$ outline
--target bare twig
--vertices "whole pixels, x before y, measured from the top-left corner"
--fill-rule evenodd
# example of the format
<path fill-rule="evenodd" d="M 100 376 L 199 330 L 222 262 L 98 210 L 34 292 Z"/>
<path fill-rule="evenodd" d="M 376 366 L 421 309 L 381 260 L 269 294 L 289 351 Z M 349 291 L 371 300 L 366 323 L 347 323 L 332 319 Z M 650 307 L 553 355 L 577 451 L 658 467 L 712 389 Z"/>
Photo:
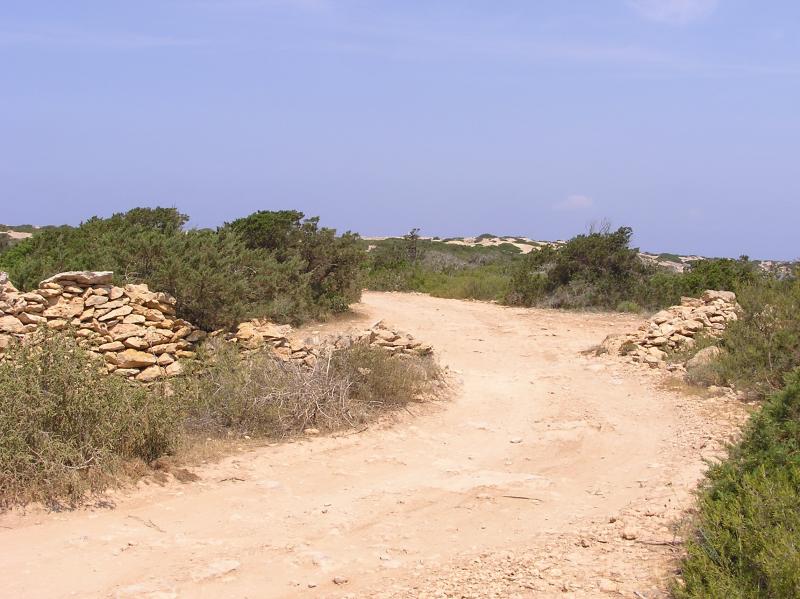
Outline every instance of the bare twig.
<path fill-rule="evenodd" d="M 502 495 L 502 497 L 507 498 L 533 501 L 541 503 L 543 500 L 537 498 L 525 496 L 511 495 Z"/>
<path fill-rule="evenodd" d="M 151 519 L 145 520 L 137 516 L 130 515 L 127 517 L 133 519 L 140 522 L 146 526 L 162 533 L 166 533 L 166 531 L 153 522 Z"/>
<path fill-rule="evenodd" d="M 679 540 L 667 541 L 659 541 L 639 540 L 635 540 L 635 542 L 646 545 L 659 546 L 671 546 L 675 547 L 683 545 L 683 541 Z"/>

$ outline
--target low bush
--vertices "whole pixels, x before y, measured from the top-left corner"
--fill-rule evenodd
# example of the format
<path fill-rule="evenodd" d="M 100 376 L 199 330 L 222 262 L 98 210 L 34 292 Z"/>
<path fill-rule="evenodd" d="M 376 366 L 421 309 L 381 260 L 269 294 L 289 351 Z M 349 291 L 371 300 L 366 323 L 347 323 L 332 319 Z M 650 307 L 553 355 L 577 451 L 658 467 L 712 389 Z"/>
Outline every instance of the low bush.
<path fill-rule="evenodd" d="M 737 298 L 743 309 L 738 320 L 729 324 L 723 337 L 718 343 L 722 351 L 719 357 L 709 368 L 708 378 L 717 384 L 733 385 L 757 399 L 770 395 L 783 387 L 786 375 L 800 366 L 800 283 L 797 279 L 789 280 L 762 279 L 759 283 L 740 288 Z"/>
<path fill-rule="evenodd" d="M 436 297 L 459 299 L 472 299 L 488 301 L 502 301 L 508 291 L 509 277 L 502 269 L 492 266 L 484 266 L 460 269 L 448 272 L 435 271 L 419 266 L 392 270 L 387 269 L 370 273 L 368 285 L 370 289 L 385 291 L 415 291 L 429 294 Z"/>
<path fill-rule="evenodd" d="M 9 358 L 0 364 L 0 506 L 32 500 L 52 501 L 58 498 L 73 503 L 81 499 L 86 492 L 107 485 L 123 461 L 135 459 L 147 462 L 171 450 L 177 437 L 179 416 L 176 405 L 165 396 L 162 390 L 133 386 L 120 378 L 106 375 L 74 341 L 65 336 L 44 333 L 38 344 L 10 349 Z"/>
<path fill-rule="evenodd" d="M 476 299 L 490 301 L 502 301 L 508 290 L 510 278 L 510 266 L 519 250 L 512 245 L 513 251 L 497 246 L 492 247 L 453 245 L 429 240 L 389 239 L 377 243 L 368 255 L 364 278 L 367 287 L 374 290 L 391 291 L 417 291 L 440 297 L 460 299 Z M 413 241 L 413 252 L 410 245 Z"/>
<path fill-rule="evenodd" d="M 108 218 L 91 218 L 77 227 L 61 227 L 37 230 L 32 237 L 0 251 L 0 269 L 7 270 L 12 281 L 23 290 L 35 288 L 41 280 L 58 272 L 70 270 L 112 270 L 118 284 L 143 282 L 155 289 L 176 295 L 178 315 L 205 329 L 228 328 L 249 317 L 268 317 L 281 322 L 297 323 L 348 309 L 349 304 L 360 299 L 360 271 L 366 254 L 358 237 L 349 233 L 337 236 L 333 229 L 321 227 L 317 218 L 306 218 L 298 211 L 260 211 L 214 230 L 184 230 L 189 217 L 171 208 L 137 208 Z"/>
<path fill-rule="evenodd" d="M 616 311 L 620 312 L 624 312 L 636 314 L 642 312 L 642 308 L 636 302 L 629 300 L 623 300 L 616 305 Z"/>
<path fill-rule="evenodd" d="M 607 228 L 576 236 L 558 248 L 546 247 L 531 253 L 515 263 L 506 300 L 509 304 L 528 305 L 540 305 L 559 308 L 596 308 L 630 310 L 634 304 L 640 309 L 658 309 L 679 303 L 682 296 L 697 296 L 707 289 L 737 291 L 756 284 L 762 279 L 755 264 L 744 256 L 738 260 L 724 259 L 711 259 L 697 260 L 682 273 L 674 272 L 643 262 L 637 249 L 630 247 L 632 229 L 625 227 L 613 231 Z"/>
<path fill-rule="evenodd" d="M 637 301 L 635 291 L 643 279 L 651 275 L 654 270 L 639 259 L 638 250 L 630 247 L 632 232 L 631 228 L 623 227 L 613 231 L 608 228 L 576 236 L 558 248 L 546 247 L 530 253 L 518 263 L 512 277 L 507 299 L 509 303 L 524 305 L 540 305 L 559 308 L 580 308 L 597 307 L 614 309 L 619 303 Z"/>
<path fill-rule="evenodd" d="M 14 348 L 0 367 L 0 508 L 31 501 L 79 503 L 93 492 L 128 479 L 127 475 L 142 471 L 141 464 L 149 464 L 197 438 L 241 436 L 280 439 L 313 428 L 328 431 L 361 424 L 376 416 L 436 393 L 443 376 L 432 357 L 394 356 L 381 349 L 359 346 L 335 351 L 311 369 L 278 360 L 269 349 L 244 356 L 227 343 L 206 354 L 185 376 L 166 385 L 147 388 L 108 374 L 68 336 L 47 332 L 38 343 Z"/>
<path fill-rule="evenodd" d="M 602 229 L 579 235 L 558 246 L 542 245 L 536 250 L 524 255 L 514 244 L 505 243 L 494 246 L 467 246 L 420 239 L 418 235 L 372 242 L 366 263 L 364 279 L 367 287 L 374 290 L 417 291 L 441 297 L 493 300 L 513 305 L 577 309 L 595 308 L 636 312 L 659 309 L 678 304 L 683 296 L 698 296 L 707 289 L 737 291 L 759 284 L 766 279 L 756 263 L 743 256 L 738 259 L 702 259 L 693 261 L 680 273 L 653 264 L 642 259 L 637 248 L 631 247 L 632 229 L 624 227 L 614 230 L 605 225 Z M 487 239 L 487 233 L 476 239 Z"/>
<path fill-rule="evenodd" d="M 190 431 L 206 434 L 235 432 L 252 436 L 282 438 L 310 428 L 328 431 L 361 424 L 377 413 L 403 406 L 431 391 L 441 378 L 441 373 L 432 358 L 399 357 L 377 348 L 357 346 L 333 352 L 310 369 L 279 360 L 269 350 L 243 356 L 229 346 L 212 347 L 204 368 L 181 382 L 177 394 L 187 413 L 187 426 Z"/>
<path fill-rule="evenodd" d="M 772 397 L 752 420 L 740 444 L 732 449 L 728 459 L 710 470 L 700 502 L 695 534 L 688 544 L 688 557 L 683 561 L 681 583 L 674 588 L 677 598 L 784 598 L 800 596 L 800 451 L 800 372 L 789 376 L 785 389 Z"/>

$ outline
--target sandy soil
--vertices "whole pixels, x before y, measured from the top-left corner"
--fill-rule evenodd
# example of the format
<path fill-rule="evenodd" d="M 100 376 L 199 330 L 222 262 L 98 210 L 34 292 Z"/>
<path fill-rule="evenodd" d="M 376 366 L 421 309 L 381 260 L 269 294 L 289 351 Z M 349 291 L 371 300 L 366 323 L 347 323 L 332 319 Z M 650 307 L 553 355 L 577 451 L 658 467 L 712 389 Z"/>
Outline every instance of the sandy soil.
<path fill-rule="evenodd" d="M 639 323 L 632 316 L 519 309 L 410 294 L 366 294 L 354 317 L 321 327 L 320 333 L 383 318 L 432 344 L 453 375 L 453 397 L 360 432 L 254 449 L 196 469 L 199 483 L 140 484 L 138 489 L 110 496 L 115 505 L 53 514 L 30 509 L 0 516 L 0 566 L 5 597 L 227 597 L 536 597 L 659 596 L 681 547 L 674 545 L 673 523 L 692 502 L 691 492 L 709 459 L 743 420 L 743 407 L 728 399 L 691 397 L 662 388 L 664 374 L 608 358 L 587 357 L 580 353 L 612 333 L 627 331 Z"/>
<path fill-rule="evenodd" d="M 0 231 L 1 232 L 6 234 L 12 239 L 25 239 L 31 237 L 32 233 L 23 232 L 19 232 L 11 230 L 7 230 L 5 231 Z"/>

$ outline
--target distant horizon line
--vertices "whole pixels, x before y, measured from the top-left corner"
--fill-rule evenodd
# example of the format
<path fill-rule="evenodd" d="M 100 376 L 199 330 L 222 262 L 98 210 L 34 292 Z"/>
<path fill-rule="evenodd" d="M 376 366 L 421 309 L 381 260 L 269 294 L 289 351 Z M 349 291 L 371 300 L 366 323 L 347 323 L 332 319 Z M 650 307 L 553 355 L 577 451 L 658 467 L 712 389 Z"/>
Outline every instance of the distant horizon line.
<path fill-rule="evenodd" d="M 484 232 L 472 235 L 421 235 L 419 239 L 435 241 L 476 239 L 489 234 L 493 239 L 523 239 L 536 243 L 564 243 L 573 237 L 587 233 L 578 233 L 567 239 L 535 239 L 527 235 L 507 234 L 497 235 L 493 233 Z M 683 258 L 712 259 L 738 259 L 745 255 L 751 260 L 761 262 L 793 263 L 800 261 L 800 258 L 791 259 L 773 258 L 760 258 L 742 254 L 737 256 L 725 255 L 710 256 L 695 252 L 683 253 L 673 250 L 660 251 L 645 249 L 641 245 L 633 247 L 641 253 L 657 256 L 665 254 L 671 254 Z M 23 223 L 15 225 L 4 223 L 0 224 L 6 230 L 0 230 L 0 234 L 10 232 L 26 233 L 22 231 L 16 231 L 15 227 L 31 227 L 35 229 L 55 228 L 64 226 L 76 228 L 85 220 L 77 225 L 73 225 L 68 223 L 39 225 L 31 223 Z M 366 235 L 352 229 L 348 228 L 344 231 L 359 235 L 364 241 L 392 239 L 401 239 L 408 233 L 386 234 L 378 235 L 372 234 Z M 190 226 L 187 230 L 213 229 L 222 225 L 215 226 Z M 341 234 L 337 227 L 336 231 Z"/>

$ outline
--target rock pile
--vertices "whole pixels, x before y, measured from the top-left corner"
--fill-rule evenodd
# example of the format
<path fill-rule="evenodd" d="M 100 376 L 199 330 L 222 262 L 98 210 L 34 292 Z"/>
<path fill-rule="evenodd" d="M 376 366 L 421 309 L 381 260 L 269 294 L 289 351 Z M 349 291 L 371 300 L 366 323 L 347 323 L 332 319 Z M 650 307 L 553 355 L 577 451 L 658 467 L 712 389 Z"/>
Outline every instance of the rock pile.
<path fill-rule="evenodd" d="M 93 354 L 103 359 L 109 372 L 143 382 L 149 382 L 164 376 L 174 376 L 181 373 L 183 366 L 181 360 L 194 357 L 194 344 L 206 335 L 186 321 L 175 318 L 175 299 L 164 293 L 150 291 L 147 285 L 113 286 L 111 272 L 76 271 L 61 273 L 43 281 L 35 292 L 21 293 L 9 282 L 6 273 L 0 273 L 0 353 L 13 342 L 37 330 L 42 325 L 54 330 L 71 329 L 79 340 L 79 344 Z"/>
<path fill-rule="evenodd" d="M 253 319 L 239 324 L 235 332 L 229 333 L 223 330 L 215 331 L 210 334 L 211 338 L 221 338 L 236 345 L 242 353 L 249 353 L 261 350 L 266 347 L 271 347 L 276 356 L 285 361 L 294 361 L 311 367 L 316 363 L 317 349 L 291 339 L 292 327 L 288 325 L 278 325 L 265 319 Z"/>
<path fill-rule="evenodd" d="M 400 331 L 388 325 L 382 321 L 378 321 L 370 327 L 362 331 L 350 334 L 345 334 L 332 337 L 326 340 L 325 344 L 338 349 L 349 347 L 356 344 L 362 344 L 379 348 L 395 355 L 413 355 L 422 356 L 429 355 L 433 352 L 432 345 L 421 342 L 409 334 Z"/>
<path fill-rule="evenodd" d="M 706 290 L 700 298 L 682 298 L 681 305 L 668 308 L 657 313 L 634 333 L 607 337 L 601 347 L 609 353 L 617 355 L 626 355 L 636 362 L 646 363 L 654 368 L 665 368 L 668 351 L 690 349 L 695 346 L 695 337 L 700 334 L 719 337 L 724 331 L 728 323 L 737 319 L 740 308 L 736 301 L 736 296 L 732 292 Z"/>
<path fill-rule="evenodd" d="M 357 344 L 380 348 L 395 355 L 430 355 L 433 351 L 431 346 L 415 339 L 410 335 L 389 327 L 382 320 L 362 331 L 319 338 L 296 339 L 289 325 L 279 326 L 266 320 L 254 319 L 240 324 L 236 332 L 224 336 L 229 341 L 235 343 L 245 352 L 256 351 L 270 345 L 277 357 L 285 361 L 291 361 L 313 367 L 320 355 L 328 351 L 347 348 Z M 224 333 L 215 331 L 211 336 L 217 336 Z"/>

